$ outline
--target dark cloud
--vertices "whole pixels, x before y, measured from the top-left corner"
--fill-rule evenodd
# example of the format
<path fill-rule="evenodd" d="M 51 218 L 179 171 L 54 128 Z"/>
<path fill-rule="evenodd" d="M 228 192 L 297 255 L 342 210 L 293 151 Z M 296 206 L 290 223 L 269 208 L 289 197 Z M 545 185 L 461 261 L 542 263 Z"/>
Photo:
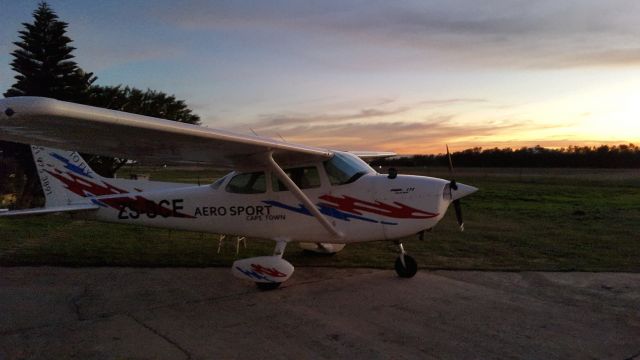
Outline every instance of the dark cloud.
<path fill-rule="evenodd" d="M 635 48 L 621 49 L 611 49 L 605 50 L 572 54 L 568 54 L 548 62 L 542 60 L 532 65 L 543 68 L 556 68 L 608 66 L 631 67 L 635 67 L 640 66 L 640 47 Z"/>
<path fill-rule="evenodd" d="M 457 98 L 453 99 L 447 99 L 427 100 L 417 103 L 420 105 L 443 106 L 458 104 L 465 103 L 487 103 L 488 101 L 487 99 L 475 98 Z"/>
<path fill-rule="evenodd" d="M 304 124 L 284 130 L 280 134 L 286 138 L 334 148 L 345 149 L 374 150 L 388 150 L 402 152 L 410 152 L 419 149 L 428 149 L 439 148 L 446 143 L 454 143 L 466 138 L 481 138 L 495 136 L 516 131 L 522 131 L 533 128 L 530 125 L 506 121 L 499 123 L 471 124 L 461 124 L 453 121 L 454 115 L 448 115 L 431 118 L 418 122 L 386 122 L 382 123 L 358 122 L 343 124 L 326 124 L 322 125 Z"/>
<path fill-rule="evenodd" d="M 310 46 L 306 51 L 318 60 L 332 65 L 363 69 L 396 66 L 400 63 L 407 68 L 436 65 L 452 65 L 542 68 L 581 66 L 636 65 L 634 48 L 640 48 L 640 23 L 634 15 L 640 12 L 640 2 L 623 0 L 605 1 L 586 0 L 576 1 L 478 1 L 472 0 L 428 1 L 325 1 L 316 3 L 287 1 L 251 2 L 224 2 L 192 1 L 180 6 L 158 11 L 162 18 L 187 28 L 220 29 L 251 33 L 272 31 L 278 33 L 297 34 Z M 338 48 L 348 52 L 350 56 L 334 57 Z M 334 50 L 327 53 L 327 46 Z"/>
<path fill-rule="evenodd" d="M 372 109 L 341 115 L 312 114 L 265 117 L 252 123 L 236 127 L 236 130 L 254 129 L 258 134 L 276 138 L 283 137 L 288 141 L 345 150 L 386 150 L 406 153 L 419 151 L 426 152 L 438 151 L 446 143 L 454 144 L 466 142 L 478 145 L 485 143 L 487 139 L 535 130 L 564 127 L 568 124 L 558 125 L 541 124 L 524 119 L 510 119 L 478 121 L 470 123 L 459 121 L 460 114 L 452 113 L 434 114 L 418 119 L 397 120 L 400 114 L 400 118 L 407 117 L 408 108 L 388 111 Z M 427 103 L 439 101 L 432 100 Z"/>
<path fill-rule="evenodd" d="M 570 137 L 554 139 L 544 138 L 531 140 L 518 138 L 508 139 L 510 134 L 539 130 L 543 127 L 528 122 L 504 120 L 505 121 L 467 124 L 454 122 L 454 116 L 450 115 L 418 122 L 407 122 L 368 123 L 361 122 L 342 124 L 303 124 L 277 132 L 288 141 L 344 150 L 365 150 L 392 151 L 403 154 L 420 153 L 437 153 L 442 152 L 446 143 L 456 150 L 477 147 L 513 147 L 532 146 L 559 147 L 580 144 L 589 145 L 627 143 L 626 139 L 602 141 L 587 139 L 574 139 Z M 565 125 L 545 125 L 545 129 L 563 128 Z M 509 140 L 496 140 L 501 138 Z"/>
<path fill-rule="evenodd" d="M 389 109 L 378 107 L 367 107 L 358 111 L 313 114 L 307 113 L 290 113 L 262 115 L 253 123 L 240 125 L 246 128 L 265 130 L 284 128 L 301 124 L 315 124 L 344 123 L 356 120 L 361 120 L 374 121 L 387 118 L 391 118 L 396 120 L 400 117 L 409 117 L 406 114 L 413 110 L 425 108 L 431 109 L 467 103 L 489 103 L 488 99 L 472 98 L 454 98 L 452 99 L 436 99 L 426 100 Z M 383 106 L 392 104 L 396 101 L 390 100 L 379 101 L 373 105 Z M 333 106 L 329 105 L 327 107 L 331 108 Z M 445 117 L 447 120 L 451 117 Z"/>
<path fill-rule="evenodd" d="M 303 123 L 307 124 L 314 123 L 324 123 L 343 122 L 351 120 L 366 119 L 372 119 L 401 114 L 405 112 L 410 108 L 399 108 L 390 110 L 372 109 L 364 109 L 357 112 L 337 114 L 274 114 L 261 116 L 259 120 L 255 122 L 252 126 L 257 128 L 264 129 L 275 127 L 280 127 Z"/>

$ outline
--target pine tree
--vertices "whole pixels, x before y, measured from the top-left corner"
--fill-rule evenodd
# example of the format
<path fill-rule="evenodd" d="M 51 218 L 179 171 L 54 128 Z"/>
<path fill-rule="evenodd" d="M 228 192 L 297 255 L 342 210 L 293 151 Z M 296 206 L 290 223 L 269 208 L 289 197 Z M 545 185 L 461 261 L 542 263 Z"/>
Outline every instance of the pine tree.
<path fill-rule="evenodd" d="M 72 60 L 74 47 L 70 46 L 71 40 L 66 34 L 67 23 L 60 21 L 58 17 L 46 3 L 42 2 L 33 13 L 34 23 L 23 23 L 24 30 L 19 31 L 21 41 L 13 42 L 17 49 L 12 52 L 13 60 L 11 64 L 13 70 L 17 73 L 15 77 L 16 83 L 4 93 L 4 97 L 23 96 L 44 96 L 68 101 L 81 102 L 86 100 L 88 89 L 96 78 L 90 73 L 85 72 Z M 18 183 L 13 187 L 22 189 L 17 202 L 17 207 L 27 207 L 38 205 L 42 202 L 42 195 L 38 178 L 28 145 L 5 142 L 0 142 L 0 149 L 3 157 L 15 159 L 19 164 L 15 179 Z"/>
<path fill-rule="evenodd" d="M 60 21 L 47 3 L 41 2 L 33 13 L 34 23 L 23 23 L 24 30 L 19 31 L 21 41 L 15 42 L 16 50 L 12 52 L 13 60 L 11 65 L 16 74 L 16 83 L 4 93 L 4 97 L 21 96 L 41 96 L 156 117 L 193 124 L 199 124 L 199 117 L 191 112 L 184 102 L 161 92 L 150 90 L 144 91 L 127 87 L 105 87 L 93 85 L 96 78 L 93 74 L 84 72 L 73 60 L 74 47 L 70 46 L 72 40 L 66 35 L 67 23 Z M 18 208 L 41 205 L 43 198 L 29 146 L 25 145 L 0 141 L 0 160 L 18 163 L 15 179 L 16 183 L 10 186 L 20 192 L 17 204 Z M 128 160 L 99 156 L 85 155 L 91 166 L 98 172 L 106 176 L 111 176 Z M 9 176 L 0 172 L 0 176 Z"/>
<path fill-rule="evenodd" d="M 58 20 L 58 16 L 50 8 L 47 3 L 41 2 L 33 14 L 34 20 L 33 24 L 23 22 L 24 30 L 19 31 L 21 41 L 13 43 L 19 48 L 12 52 L 13 60 L 11 64 L 12 68 L 17 74 L 15 77 L 16 83 L 4 93 L 4 97 L 21 96 L 42 96 L 71 101 L 80 101 L 86 93 L 90 85 L 95 79 L 91 73 L 86 73 L 74 63 L 72 51 L 76 49 L 69 45 L 72 41 L 66 34 L 68 24 Z"/>

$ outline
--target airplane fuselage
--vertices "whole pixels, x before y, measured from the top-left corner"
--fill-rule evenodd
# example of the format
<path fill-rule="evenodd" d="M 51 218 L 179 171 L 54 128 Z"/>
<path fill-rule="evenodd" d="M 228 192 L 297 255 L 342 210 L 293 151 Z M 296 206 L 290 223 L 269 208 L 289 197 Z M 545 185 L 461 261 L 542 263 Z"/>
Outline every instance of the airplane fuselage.
<path fill-rule="evenodd" d="M 96 220 L 137 224 L 149 226 L 228 234 L 294 241 L 347 243 L 400 238 L 433 227 L 443 216 L 449 204 L 443 196 L 443 190 L 449 181 L 434 178 L 414 176 L 399 176 L 393 180 L 382 174 L 367 174 L 351 184 L 321 186 L 317 188 L 304 190 L 305 194 L 314 202 L 337 230 L 343 234 L 342 238 L 332 237 L 289 191 L 274 191 L 270 189 L 261 194 L 243 194 L 227 192 L 227 184 L 233 176 L 229 174 L 216 188 L 212 185 L 183 187 L 155 191 L 99 196 L 94 199 L 101 207 L 95 214 Z"/>
<path fill-rule="evenodd" d="M 433 227 L 443 216 L 449 205 L 453 203 L 461 231 L 463 224 L 459 199 L 478 190 L 471 186 L 436 178 L 379 174 L 354 153 L 318 148 L 229 132 L 39 97 L 20 97 L 0 100 L 0 139 L 32 144 L 31 149 L 46 201 L 44 208 L 4 211 L 0 216 L 20 216 L 61 212 L 82 212 L 103 221 L 271 239 L 276 242 L 273 255 L 237 260 L 232 267 L 235 276 L 256 282 L 261 289 L 273 289 L 290 277 L 294 266 L 282 258 L 286 246 L 290 241 L 314 243 L 325 252 L 335 252 L 342 248 L 323 245 L 382 240 L 395 240 Z M 82 152 L 167 163 L 200 164 L 230 168 L 236 170 L 210 185 L 198 186 L 169 183 L 105 178 L 94 172 L 75 150 Z M 400 254 L 393 265 L 400 277 L 414 277 L 418 268 L 416 261 L 406 253 L 401 242 L 397 241 Z"/>

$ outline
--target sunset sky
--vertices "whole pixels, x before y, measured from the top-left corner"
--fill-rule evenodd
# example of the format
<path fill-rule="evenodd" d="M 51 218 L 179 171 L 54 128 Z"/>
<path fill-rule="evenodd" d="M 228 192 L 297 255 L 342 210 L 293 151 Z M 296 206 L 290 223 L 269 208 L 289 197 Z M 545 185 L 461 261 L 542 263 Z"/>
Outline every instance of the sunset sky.
<path fill-rule="evenodd" d="M 515 147 L 537 145 L 552 147 L 640 142 L 640 1 L 515 1 L 487 1 L 465 0 L 439 1 L 143 1 L 98 1 L 52 0 L 48 3 L 68 25 L 79 67 L 96 74 L 100 85 L 122 84 L 167 92 L 186 100 L 207 126 L 286 139 L 287 141 L 348 150 L 382 150 L 406 153 L 441 153 L 447 143 L 454 151 L 472 147 Z M 30 22 L 38 1 L 3 1 L 0 28 L 0 90 L 4 91 L 14 82 L 10 54 L 24 22 Z"/>

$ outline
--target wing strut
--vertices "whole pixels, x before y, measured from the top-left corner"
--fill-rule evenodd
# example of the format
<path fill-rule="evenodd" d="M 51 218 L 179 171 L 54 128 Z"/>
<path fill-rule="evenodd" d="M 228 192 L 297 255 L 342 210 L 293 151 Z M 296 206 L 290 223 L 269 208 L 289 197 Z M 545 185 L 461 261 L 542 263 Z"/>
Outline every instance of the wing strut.
<path fill-rule="evenodd" d="M 318 209 L 315 205 L 292 180 L 288 177 L 284 171 L 276 162 L 273 158 L 273 152 L 267 152 L 267 160 L 272 170 L 280 181 L 282 181 L 298 200 L 302 202 L 304 205 L 328 232 L 332 235 L 338 238 L 342 238 L 344 235 L 333 226 L 329 221 Z"/>

